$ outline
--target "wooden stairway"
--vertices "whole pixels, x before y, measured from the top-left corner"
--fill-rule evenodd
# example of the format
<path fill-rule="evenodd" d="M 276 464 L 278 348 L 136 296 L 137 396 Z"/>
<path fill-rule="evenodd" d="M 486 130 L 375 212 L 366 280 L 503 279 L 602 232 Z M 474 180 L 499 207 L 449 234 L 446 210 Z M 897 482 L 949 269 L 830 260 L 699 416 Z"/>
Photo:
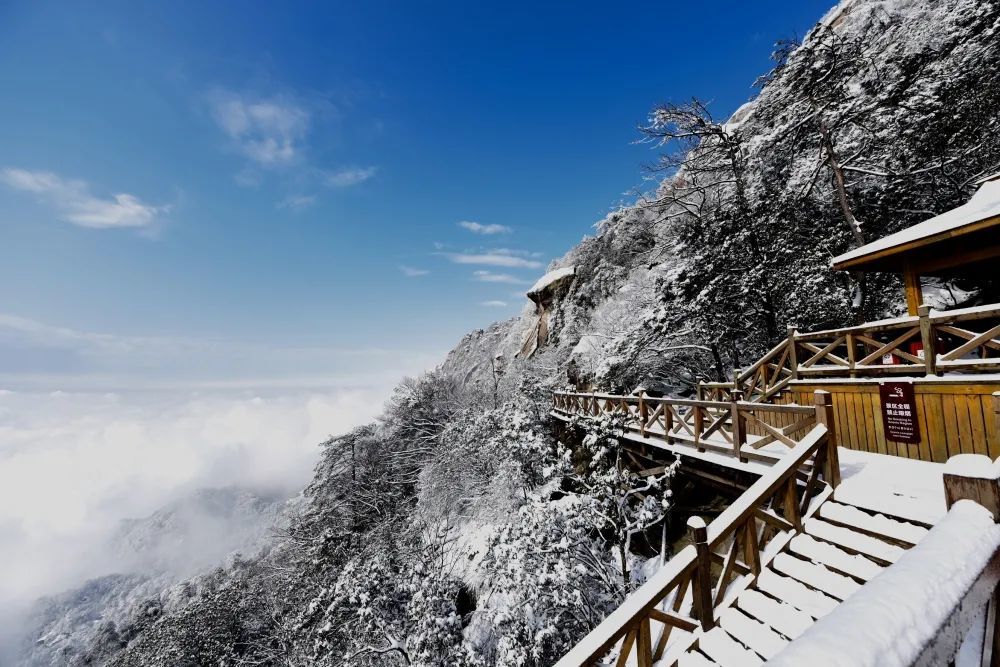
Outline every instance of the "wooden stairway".
<path fill-rule="evenodd" d="M 703 667 L 707 666 L 740 667 L 759 665 L 774 656 L 810 626 L 898 558 L 925 535 L 930 526 L 907 519 L 888 516 L 849 504 L 835 495 L 803 522 L 803 532 L 796 534 L 761 572 L 751 586 L 739 593 L 729 605 L 716 610 L 717 625 L 688 643 L 680 655 L 667 654 L 655 664 L 659 667 Z"/>

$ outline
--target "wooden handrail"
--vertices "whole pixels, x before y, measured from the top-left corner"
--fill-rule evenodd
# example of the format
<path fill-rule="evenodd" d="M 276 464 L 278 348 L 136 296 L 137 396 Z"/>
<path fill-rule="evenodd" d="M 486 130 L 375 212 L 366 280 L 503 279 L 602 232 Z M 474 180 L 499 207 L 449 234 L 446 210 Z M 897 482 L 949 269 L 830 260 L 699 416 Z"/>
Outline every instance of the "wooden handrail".
<path fill-rule="evenodd" d="M 649 629 L 650 618 L 665 624 L 666 628 L 686 626 L 690 630 L 695 620 L 704 628 L 705 622 L 713 626 L 715 614 L 695 619 L 685 616 L 680 603 L 687 583 L 704 592 L 706 586 L 712 587 L 708 580 L 712 576 L 711 569 L 699 565 L 699 548 L 688 545 L 671 559 L 557 663 L 555 667 L 580 667 L 594 664 L 612 649 L 624 637 L 629 651 L 637 644 L 641 663 L 661 656 L 666 642 L 658 641 L 654 649 Z M 793 490 L 793 502 L 785 501 L 786 523 L 800 526 L 796 514 L 799 509 L 794 493 L 800 468 L 824 446 L 835 446 L 825 425 L 817 424 L 798 444 L 742 494 L 739 499 L 710 523 L 701 542 L 711 551 L 734 536 L 732 549 L 749 548 L 750 540 L 735 539 L 736 532 L 750 530 L 756 537 L 759 514 L 773 497 L 783 494 L 787 500 L 789 488 Z M 757 563 L 757 571 L 766 564 L 761 545 L 755 541 L 754 557 L 745 560 Z M 660 614 L 655 608 L 671 594 L 675 592 L 673 610 Z M 720 576 L 716 600 L 721 602 L 729 582 L 724 571 Z M 808 501 L 808 488 L 802 501 Z M 690 582 L 691 577 L 698 577 L 700 581 Z M 790 533 L 786 530 L 783 534 L 790 540 Z M 697 526 L 693 537 L 699 537 Z M 626 639 L 632 635 L 631 643 Z"/>

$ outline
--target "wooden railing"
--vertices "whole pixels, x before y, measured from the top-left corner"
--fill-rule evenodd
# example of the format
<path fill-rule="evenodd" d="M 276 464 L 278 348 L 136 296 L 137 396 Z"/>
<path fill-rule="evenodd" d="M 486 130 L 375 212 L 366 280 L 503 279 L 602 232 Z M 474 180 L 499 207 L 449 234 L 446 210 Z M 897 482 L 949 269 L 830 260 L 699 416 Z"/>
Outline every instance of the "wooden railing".
<path fill-rule="evenodd" d="M 832 431 L 834 420 L 830 395 L 824 391 L 816 392 L 814 406 L 782 405 L 743 401 L 739 391 L 729 391 L 729 401 L 709 401 L 595 393 L 556 392 L 553 396 L 553 412 L 566 417 L 596 418 L 605 415 L 622 415 L 626 430 L 643 438 L 660 439 L 668 444 L 689 446 L 700 452 L 709 451 L 730 456 L 742 461 L 757 460 L 773 463 L 782 454 L 761 451 L 767 445 L 778 442 L 790 449 L 797 444 L 796 436 L 821 422 Z M 835 476 L 840 467 L 832 460 L 830 474 Z M 772 425 L 779 415 L 788 424 L 781 426 Z"/>
<path fill-rule="evenodd" d="M 680 551 L 606 619 L 557 663 L 557 667 L 575 667 L 595 664 L 610 653 L 617 653 L 616 665 L 624 665 L 634 656 L 637 667 L 649 667 L 663 656 L 669 645 L 671 655 L 696 645 L 699 631 L 708 631 L 717 623 L 717 610 L 728 605 L 734 597 L 752 583 L 761 571 L 802 528 L 803 517 L 816 508 L 837 482 L 820 471 L 829 470 L 826 462 L 835 457 L 836 445 L 825 424 L 814 424 L 809 433 L 708 526 L 696 517 L 688 523 L 693 543 Z"/>
<path fill-rule="evenodd" d="M 767 401 L 780 392 L 793 380 L 814 378 L 910 375 L 931 375 L 949 372 L 977 372 L 1000 371 L 1000 303 L 967 309 L 937 312 L 921 305 L 918 315 L 867 323 L 859 326 L 806 333 L 801 333 L 790 327 L 786 338 L 750 367 L 736 373 L 734 382 L 703 383 L 699 385 L 699 399 L 724 400 L 736 389 L 749 401 Z"/>

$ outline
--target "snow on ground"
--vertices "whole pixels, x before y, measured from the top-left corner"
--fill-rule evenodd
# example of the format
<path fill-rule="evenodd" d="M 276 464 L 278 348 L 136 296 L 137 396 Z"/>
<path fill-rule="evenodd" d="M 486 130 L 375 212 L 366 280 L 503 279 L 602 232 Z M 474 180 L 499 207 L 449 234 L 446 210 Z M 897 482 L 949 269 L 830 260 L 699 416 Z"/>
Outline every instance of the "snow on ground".
<path fill-rule="evenodd" d="M 946 511 L 942 476 L 945 466 L 941 464 L 848 449 L 841 447 L 839 451 L 842 478 L 842 482 L 836 491 L 836 500 L 868 509 L 881 511 L 900 517 L 931 524 L 935 523 L 945 515 Z"/>

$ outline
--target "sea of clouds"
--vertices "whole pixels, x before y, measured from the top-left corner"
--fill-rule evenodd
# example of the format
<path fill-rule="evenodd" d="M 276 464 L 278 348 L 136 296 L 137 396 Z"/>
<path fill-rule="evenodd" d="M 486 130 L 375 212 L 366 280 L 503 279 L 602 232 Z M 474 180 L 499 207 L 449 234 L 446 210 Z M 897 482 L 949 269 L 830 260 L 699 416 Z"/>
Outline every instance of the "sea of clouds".
<path fill-rule="evenodd" d="M 0 608 L 19 608 L 38 597 L 77 586 L 88 578 L 117 571 L 120 565 L 108 548 L 108 541 L 124 519 L 143 517 L 200 488 L 239 487 L 274 498 L 291 497 L 307 484 L 324 439 L 369 421 L 382 409 L 385 389 L 346 388 L 288 391 L 263 395 L 246 391 L 97 393 L 93 392 L 49 392 L 0 390 L 0 564 Z"/>

